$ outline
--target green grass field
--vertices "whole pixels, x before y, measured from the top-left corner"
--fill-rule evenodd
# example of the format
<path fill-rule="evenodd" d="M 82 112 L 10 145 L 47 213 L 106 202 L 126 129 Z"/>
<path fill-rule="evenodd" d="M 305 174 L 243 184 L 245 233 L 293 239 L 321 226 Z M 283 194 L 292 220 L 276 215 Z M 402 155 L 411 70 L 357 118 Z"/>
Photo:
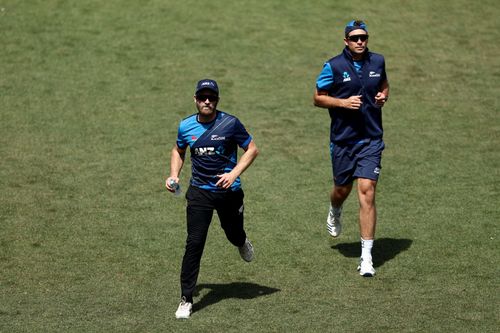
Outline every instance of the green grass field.
<path fill-rule="evenodd" d="M 500 237 L 499 233 L 500 155 L 500 45 L 500 6 L 497 1 L 311 1 L 285 0 L 213 1 L 34 1 L 0 1 L 0 332 L 498 332 L 500 325 Z M 262 153 L 243 177 L 246 199 L 246 229 L 256 248 L 256 260 L 247 265 L 225 238 L 215 218 L 206 244 L 192 318 L 181 322 L 173 317 L 179 301 L 179 274 L 185 239 L 185 199 L 173 196 L 163 188 L 178 121 L 195 112 L 192 96 L 197 79 L 212 77 L 222 86 L 220 108 L 239 117 L 253 136 Z M 352 18 L 366 19 L 370 33 L 370 50 L 385 54 L 392 96 L 384 110 L 386 148 L 377 198 L 379 221 L 374 252 L 377 277 L 364 279 L 355 271 L 359 254 L 356 196 L 351 196 L 344 208 L 345 229 L 341 238 L 330 240 L 325 227 L 331 178 L 328 144 L 329 119 L 326 111 L 312 106 L 315 81 L 324 61 L 342 50 L 343 25 Z M 181 184 L 186 189 L 191 165 L 186 163 Z"/>

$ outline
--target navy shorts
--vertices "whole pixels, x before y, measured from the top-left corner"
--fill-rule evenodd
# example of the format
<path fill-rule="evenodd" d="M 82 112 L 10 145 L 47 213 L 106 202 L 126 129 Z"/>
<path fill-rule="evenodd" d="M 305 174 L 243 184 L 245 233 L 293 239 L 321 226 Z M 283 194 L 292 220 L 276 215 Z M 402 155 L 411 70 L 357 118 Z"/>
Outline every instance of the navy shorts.
<path fill-rule="evenodd" d="M 346 185 L 352 183 L 355 178 L 364 178 L 377 181 L 379 177 L 381 168 L 381 162 L 382 152 L 385 146 L 382 139 L 369 139 L 349 144 L 330 143 L 330 150 L 334 181 L 335 185 Z"/>

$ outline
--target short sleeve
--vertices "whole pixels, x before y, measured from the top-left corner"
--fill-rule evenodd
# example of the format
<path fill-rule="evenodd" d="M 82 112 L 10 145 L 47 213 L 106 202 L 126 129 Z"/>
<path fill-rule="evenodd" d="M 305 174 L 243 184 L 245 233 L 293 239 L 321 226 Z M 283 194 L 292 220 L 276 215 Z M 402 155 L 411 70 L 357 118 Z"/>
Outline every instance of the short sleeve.
<path fill-rule="evenodd" d="M 234 140 L 241 148 L 245 149 L 248 145 L 252 139 L 252 137 L 247 131 L 242 123 L 236 118 L 235 120 L 234 127 L 234 131 L 233 136 Z"/>
<path fill-rule="evenodd" d="M 321 72 L 317 78 L 316 82 L 316 86 L 317 90 L 324 90 L 329 91 L 333 83 L 333 72 L 330 64 L 328 62 L 326 63 L 325 63 Z"/>
<path fill-rule="evenodd" d="M 184 137 L 182 129 L 182 123 L 181 123 L 178 128 L 177 138 L 176 142 L 177 146 L 181 149 L 185 149 L 187 147 L 188 143 L 184 138 Z"/>

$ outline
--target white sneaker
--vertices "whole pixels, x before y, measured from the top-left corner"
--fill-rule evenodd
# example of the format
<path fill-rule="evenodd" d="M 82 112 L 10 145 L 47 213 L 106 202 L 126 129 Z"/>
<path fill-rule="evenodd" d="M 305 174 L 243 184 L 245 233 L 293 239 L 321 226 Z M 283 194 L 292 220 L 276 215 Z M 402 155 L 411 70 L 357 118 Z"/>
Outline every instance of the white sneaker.
<path fill-rule="evenodd" d="M 247 239 L 246 238 L 244 245 L 240 247 L 238 247 L 241 258 L 247 262 L 251 262 L 254 258 L 254 251 L 253 246 L 249 240 Z"/>
<path fill-rule="evenodd" d="M 376 273 L 375 269 L 373 268 L 373 264 L 371 260 L 363 260 L 361 257 L 360 262 L 360 263 L 357 269 L 358 270 L 360 275 L 366 277 L 373 277 Z"/>
<path fill-rule="evenodd" d="M 336 209 L 335 210 L 332 206 L 330 208 L 327 219 L 327 229 L 330 235 L 335 238 L 339 236 L 342 230 L 341 218 L 342 208 Z"/>
<path fill-rule="evenodd" d="M 186 298 L 183 296 L 181 299 L 181 301 L 175 315 L 177 319 L 188 319 L 190 316 L 192 312 L 192 303 L 186 301 Z"/>

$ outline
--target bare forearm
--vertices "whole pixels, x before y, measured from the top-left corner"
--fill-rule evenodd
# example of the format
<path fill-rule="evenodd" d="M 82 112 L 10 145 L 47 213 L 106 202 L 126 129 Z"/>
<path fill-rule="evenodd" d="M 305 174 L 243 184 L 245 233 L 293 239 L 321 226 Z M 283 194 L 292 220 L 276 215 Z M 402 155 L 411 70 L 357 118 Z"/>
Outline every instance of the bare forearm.
<path fill-rule="evenodd" d="M 259 152 L 254 142 L 252 140 L 246 151 L 242 155 L 239 160 L 237 164 L 233 169 L 232 171 L 236 176 L 237 177 L 241 175 L 253 162 L 257 156 L 258 156 Z"/>
<path fill-rule="evenodd" d="M 389 84 L 387 80 L 386 80 L 382 83 L 381 87 L 381 91 L 380 92 L 386 96 L 386 99 L 388 99 L 389 95 Z"/>
<path fill-rule="evenodd" d="M 253 162 L 257 156 L 259 152 L 254 142 L 251 141 L 244 153 L 239 160 L 236 166 L 228 173 L 223 174 L 218 176 L 221 178 L 217 181 L 216 185 L 226 189 L 230 188 L 234 182 Z"/>
<path fill-rule="evenodd" d="M 344 100 L 342 99 L 337 98 L 324 94 L 315 94 L 314 99 L 314 105 L 318 107 L 325 108 L 331 108 L 344 107 Z"/>
<path fill-rule="evenodd" d="M 381 85 L 380 90 L 375 97 L 375 101 L 376 103 L 379 107 L 383 107 L 387 101 L 389 96 L 389 85 L 387 80 L 385 80 Z"/>
<path fill-rule="evenodd" d="M 327 108 L 342 108 L 346 109 L 357 110 L 361 108 L 362 102 L 361 95 L 354 95 L 344 99 L 337 98 L 329 95 L 327 91 L 315 91 L 314 96 L 314 105 L 318 107 Z"/>
<path fill-rule="evenodd" d="M 168 191 L 173 192 L 176 190 L 171 185 L 171 183 L 179 183 L 179 175 L 181 171 L 182 167 L 184 163 L 185 154 L 185 150 L 181 149 L 176 146 L 175 145 L 171 152 L 170 169 L 170 176 L 166 180 L 165 185 Z"/>
<path fill-rule="evenodd" d="M 178 147 L 174 147 L 171 152 L 170 171 L 170 176 L 178 178 L 179 175 L 183 166 L 185 157 L 185 151 L 179 150 Z"/>

